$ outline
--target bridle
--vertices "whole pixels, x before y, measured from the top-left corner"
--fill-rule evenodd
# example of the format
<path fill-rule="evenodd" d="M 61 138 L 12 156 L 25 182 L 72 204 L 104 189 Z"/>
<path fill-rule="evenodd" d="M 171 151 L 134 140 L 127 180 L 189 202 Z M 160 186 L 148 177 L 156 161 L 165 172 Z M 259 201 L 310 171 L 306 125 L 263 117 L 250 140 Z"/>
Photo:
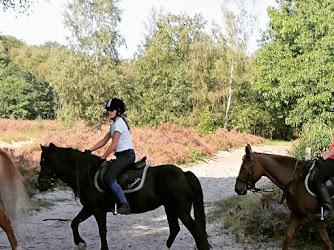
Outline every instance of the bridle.
<path fill-rule="evenodd" d="M 251 181 L 253 174 L 254 171 L 253 170 L 254 167 L 253 160 L 252 160 L 248 170 L 247 179 L 247 180 L 242 179 L 238 177 L 237 176 L 236 180 L 242 182 L 246 184 L 246 190 L 258 192 L 259 189 L 255 187 L 255 184 L 251 182 Z"/>
<path fill-rule="evenodd" d="M 36 184 L 37 188 L 39 185 L 39 184 L 43 183 L 47 183 L 51 188 L 54 185 L 57 178 L 56 179 L 56 175 L 57 174 L 53 173 L 50 178 L 47 179 L 39 178 L 37 183 Z"/>

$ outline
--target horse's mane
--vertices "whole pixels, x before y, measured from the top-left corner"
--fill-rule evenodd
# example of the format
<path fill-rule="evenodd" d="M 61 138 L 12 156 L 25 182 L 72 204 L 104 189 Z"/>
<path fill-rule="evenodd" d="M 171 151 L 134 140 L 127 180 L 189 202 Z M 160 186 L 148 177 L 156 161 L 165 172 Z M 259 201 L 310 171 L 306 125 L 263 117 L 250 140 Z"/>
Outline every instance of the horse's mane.
<path fill-rule="evenodd" d="M 78 157 L 80 157 L 80 155 L 86 157 L 88 157 L 88 160 L 96 161 L 100 159 L 100 157 L 90 153 L 83 152 L 77 149 L 69 147 L 68 148 L 64 148 L 58 147 L 61 149 L 65 149 L 65 150 L 70 152 L 70 153 L 74 154 Z M 82 169 L 82 166 L 88 166 L 88 168 L 96 167 L 97 166 L 93 166 L 89 164 L 85 165 L 79 165 L 79 169 Z"/>
<path fill-rule="evenodd" d="M 71 171 L 73 171 L 73 175 L 75 176 L 78 174 L 77 171 L 96 171 L 99 166 L 96 162 L 101 161 L 100 157 L 92 154 L 91 153 L 83 152 L 77 149 L 70 147 L 60 147 L 56 146 L 57 152 L 64 152 L 69 155 L 68 156 L 70 161 L 71 159 L 71 164 L 67 165 L 71 167 Z M 76 188 L 70 186 L 72 190 L 74 193 L 76 199 L 80 197 L 80 186 L 77 186 L 78 190 L 74 189 Z"/>
<path fill-rule="evenodd" d="M 299 163 L 298 165 L 299 167 L 297 168 L 301 170 L 302 172 L 301 176 L 305 176 L 308 172 L 310 168 L 312 165 L 312 160 L 308 160 L 300 159 L 293 157 L 281 155 L 265 153 L 259 153 L 259 152 L 256 154 L 264 155 L 270 157 L 274 160 L 280 161 L 285 160 L 283 161 L 291 163 L 293 164 L 289 165 L 292 169 L 293 168 L 295 167 L 295 163 Z M 255 151 L 254 153 L 256 153 Z"/>
<path fill-rule="evenodd" d="M 256 152 L 259 154 L 266 155 L 271 157 L 275 159 L 283 159 L 292 161 L 296 161 L 298 159 L 294 157 L 281 155 L 268 153 L 262 152 Z"/>
<path fill-rule="evenodd" d="M 20 218 L 26 211 L 27 207 L 27 197 L 23 183 L 23 179 L 19 171 L 15 166 L 11 160 L 6 152 L 0 149 L 0 198 L 5 212 L 10 219 L 13 220 Z"/>

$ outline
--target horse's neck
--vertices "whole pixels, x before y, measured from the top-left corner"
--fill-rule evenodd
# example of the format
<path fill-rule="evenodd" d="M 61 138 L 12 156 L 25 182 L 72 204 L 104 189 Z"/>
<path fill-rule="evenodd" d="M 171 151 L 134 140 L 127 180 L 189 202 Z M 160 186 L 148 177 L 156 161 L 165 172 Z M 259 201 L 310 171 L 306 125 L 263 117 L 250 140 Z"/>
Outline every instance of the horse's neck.
<path fill-rule="evenodd" d="M 289 158 L 285 158 L 282 156 L 263 154 L 259 153 L 261 154 L 257 154 L 258 158 L 257 160 L 263 169 L 263 173 L 262 175 L 266 176 L 273 182 L 277 185 L 280 186 L 286 185 L 290 180 L 292 178 L 293 178 L 295 162 L 293 162 L 293 159 Z"/>
<path fill-rule="evenodd" d="M 67 181 L 70 186 L 77 191 L 79 191 L 88 188 L 87 182 L 89 182 L 89 178 L 87 178 L 91 172 L 91 168 L 94 168 L 94 164 L 95 156 L 91 155 L 88 156 L 83 153 L 82 155 L 80 151 L 77 151 L 73 149 L 71 149 L 70 154 L 70 158 L 69 162 L 71 170 L 71 175 L 73 178 L 70 177 Z"/>

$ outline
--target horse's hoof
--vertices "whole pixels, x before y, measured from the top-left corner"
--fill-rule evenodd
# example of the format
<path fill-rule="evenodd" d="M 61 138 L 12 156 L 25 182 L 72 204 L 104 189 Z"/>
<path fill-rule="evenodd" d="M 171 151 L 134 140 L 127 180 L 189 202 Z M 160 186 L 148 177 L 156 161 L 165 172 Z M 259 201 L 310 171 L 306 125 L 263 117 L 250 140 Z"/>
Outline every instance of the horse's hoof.
<path fill-rule="evenodd" d="M 82 242 L 80 242 L 77 246 L 77 250 L 85 250 L 86 248 L 86 244 Z"/>
<path fill-rule="evenodd" d="M 14 249 L 17 250 L 22 250 L 22 249 L 19 245 Z"/>
<path fill-rule="evenodd" d="M 169 249 L 166 245 L 163 249 L 162 247 L 162 250 L 170 250 L 170 247 Z"/>

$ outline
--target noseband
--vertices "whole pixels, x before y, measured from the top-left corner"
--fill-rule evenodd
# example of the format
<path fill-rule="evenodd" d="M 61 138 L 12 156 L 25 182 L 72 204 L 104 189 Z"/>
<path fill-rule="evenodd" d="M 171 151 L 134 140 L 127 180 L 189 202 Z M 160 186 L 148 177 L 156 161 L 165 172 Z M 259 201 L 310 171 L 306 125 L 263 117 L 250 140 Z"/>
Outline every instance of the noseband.
<path fill-rule="evenodd" d="M 37 183 L 36 182 L 36 186 L 37 188 L 41 185 L 39 184 L 46 183 L 51 187 L 53 186 L 55 182 L 55 178 L 51 178 L 47 180 L 43 179 L 39 179 Z"/>

